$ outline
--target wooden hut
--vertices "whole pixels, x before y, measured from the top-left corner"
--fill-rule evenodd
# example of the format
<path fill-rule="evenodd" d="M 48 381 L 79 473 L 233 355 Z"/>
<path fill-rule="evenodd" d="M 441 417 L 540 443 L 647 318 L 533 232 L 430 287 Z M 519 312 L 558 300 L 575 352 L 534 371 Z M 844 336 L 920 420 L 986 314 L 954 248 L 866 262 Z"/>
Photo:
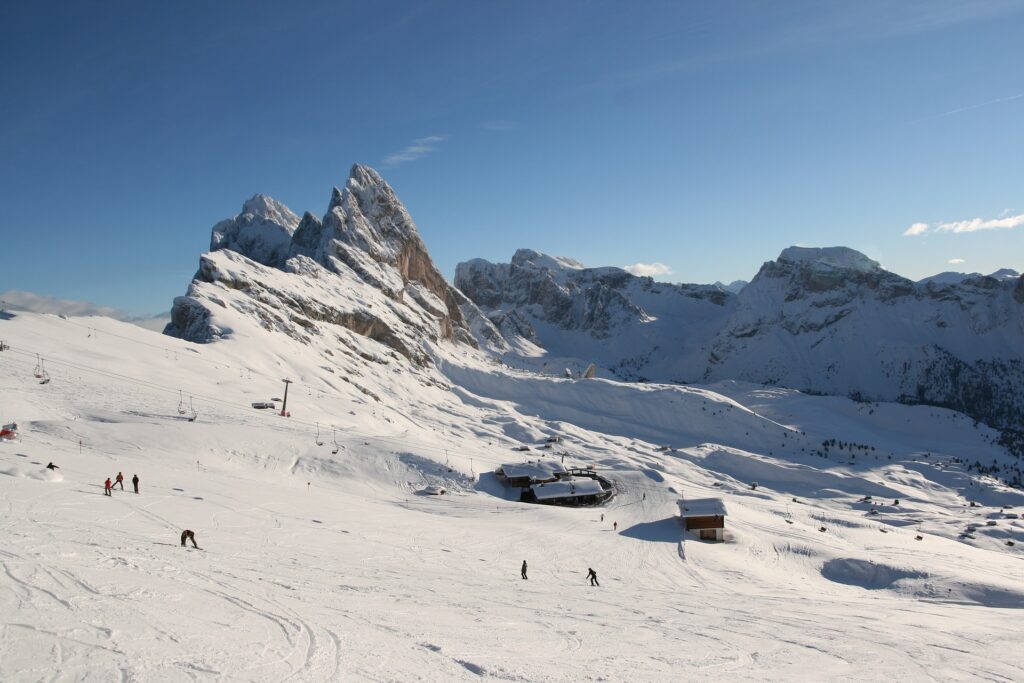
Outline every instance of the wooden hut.
<path fill-rule="evenodd" d="M 723 500 L 719 498 L 704 498 L 704 499 L 679 500 L 680 516 L 686 530 L 696 532 L 702 540 L 724 541 L 724 534 L 726 510 Z"/>

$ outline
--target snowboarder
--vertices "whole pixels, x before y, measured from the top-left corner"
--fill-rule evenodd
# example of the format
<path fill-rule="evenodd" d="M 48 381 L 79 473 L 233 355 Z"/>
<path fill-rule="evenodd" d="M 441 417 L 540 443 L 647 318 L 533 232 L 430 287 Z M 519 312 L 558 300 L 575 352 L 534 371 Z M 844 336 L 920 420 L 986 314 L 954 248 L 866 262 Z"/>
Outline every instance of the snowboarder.
<path fill-rule="evenodd" d="M 527 572 L 527 562 L 525 559 L 522 564 L 521 571 L 521 575 L 524 580 L 528 579 Z"/>
<path fill-rule="evenodd" d="M 134 489 L 134 493 L 137 494 L 139 493 L 139 479 L 136 473 L 135 475 L 133 475 L 132 481 Z"/>
<path fill-rule="evenodd" d="M 111 497 L 112 484 L 111 480 L 108 476 L 104 484 L 104 494 Z"/>
<path fill-rule="evenodd" d="M 590 580 L 590 586 L 600 586 L 600 585 L 597 579 L 597 574 L 592 568 L 588 568 L 587 578 Z"/>
<path fill-rule="evenodd" d="M 182 532 L 181 537 L 181 546 L 184 547 L 186 546 L 186 540 L 191 540 L 194 547 L 198 549 L 198 545 L 196 543 L 194 532 L 191 530 L 187 529 Z"/>
<path fill-rule="evenodd" d="M 123 482 L 124 478 L 122 473 L 119 471 L 116 477 L 115 481 L 115 485 L 120 485 L 122 491 L 124 490 L 123 486 Z"/>
<path fill-rule="evenodd" d="M 59 468 L 59 467 L 55 465 L 51 462 L 50 461 L 46 467 L 46 468 L 51 470 L 55 470 Z"/>

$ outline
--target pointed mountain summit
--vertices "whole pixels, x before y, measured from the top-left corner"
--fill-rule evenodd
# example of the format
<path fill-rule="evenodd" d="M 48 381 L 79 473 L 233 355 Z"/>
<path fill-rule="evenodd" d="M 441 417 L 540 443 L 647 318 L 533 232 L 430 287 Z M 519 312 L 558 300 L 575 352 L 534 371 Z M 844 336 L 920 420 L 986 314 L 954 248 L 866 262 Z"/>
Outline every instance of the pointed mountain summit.
<path fill-rule="evenodd" d="M 392 189 L 374 169 L 355 164 L 343 189 L 333 188 L 327 213 L 321 220 L 307 211 L 301 219 L 284 205 L 265 195 L 256 195 L 244 203 L 240 214 L 213 226 L 210 252 L 201 257 L 200 266 L 186 296 L 176 298 L 165 334 L 203 343 L 241 333 L 254 334 L 253 327 L 284 333 L 305 342 L 326 341 L 333 325 L 367 338 L 421 364 L 428 362 L 422 343 L 443 340 L 474 346 L 478 345 L 465 313 L 476 319 L 472 329 L 488 338 L 495 336 L 474 305 L 444 279 L 432 261 L 412 219 Z"/>

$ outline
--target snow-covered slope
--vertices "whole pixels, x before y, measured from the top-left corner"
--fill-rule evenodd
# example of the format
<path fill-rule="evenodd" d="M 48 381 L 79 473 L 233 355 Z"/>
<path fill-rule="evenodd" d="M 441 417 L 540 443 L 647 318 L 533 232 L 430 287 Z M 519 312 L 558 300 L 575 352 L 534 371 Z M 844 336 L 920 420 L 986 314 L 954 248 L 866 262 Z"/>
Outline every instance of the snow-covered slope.
<path fill-rule="evenodd" d="M 1019 428 L 1024 422 L 1024 279 L 968 278 L 952 285 L 930 282 L 920 285 L 880 268 L 878 264 L 849 249 L 786 249 L 776 261 L 766 263 L 739 295 L 736 309 L 712 343 L 705 380 L 738 379 L 823 393 L 856 396 L 869 400 L 901 401 L 948 406 L 1002 428 Z"/>
<path fill-rule="evenodd" d="M 429 680 L 646 680 L 883 679 L 1021 678 L 1019 610 L 1024 604 L 1024 524 L 1019 517 L 1024 495 L 964 470 L 963 458 L 1006 459 L 990 431 L 953 412 L 920 406 L 872 405 L 733 382 L 694 387 L 561 379 L 508 370 L 470 346 L 436 341 L 427 367 L 387 357 L 386 347 L 368 338 L 382 362 L 352 360 L 345 383 L 324 366 L 321 349 L 278 330 L 258 328 L 211 344 L 193 344 L 106 319 L 19 314 L 0 319 L 0 336 L 12 347 L 0 354 L 1 421 L 18 420 L 22 440 L 0 444 L 0 564 L 0 677 L 4 680 Z M 517 504 L 489 473 L 498 463 L 562 457 L 567 465 L 592 466 L 617 483 L 621 493 L 605 508 L 568 509 Z M 676 516 L 678 497 L 723 497 L 728 510 L 726 544 L 707 544 L 682 531 Z M 102 496 L 100 483 L 118 471 L 140 475 L 142 492 Z M 282 376 L 292 378 L 288 418 L 249 407 L 278 393 Z M 202 551 L 179 547 L 183 528 L 194 529 Z M 32 375 L 40 353 L 53 380 L 42 386 Z M 419 495 L 429 485 L 447 488 L 444 497 Z M 595 568 L 602 586 L 590 588 L 583 576 Z M 549 434 L 563 437 L 551 451 L 540 448 Z M 518 578 L 523 559 L 529 562 L 529 580 Z"/>
<path fill-rule="evenodd" d="M 661 284 L 611 268 L 587 269 L 571 267 L 524 249 L 508 265 L 477 260 L 458 265 L 456 283 L 511 340 L 526 339 L 531 343 L 521 358 L 507 357 L 509 364 L 540 367 L 539 358 L 553 367 L 579 367 L 592 360 L 619 378 L 682 382 L 734 379 L 865 399 L 930 404 L 955 408 L 1002 429 L 1019 429 L 1024 422 L 1024 279 L 1007 269 L 989 276 L 929 279 L 917 284 L 881 268 L 878 263 L 851 249 L 790 247 L 775 260 L 764 264 L 756 277 L 735 295 L 715 287 Z"/>

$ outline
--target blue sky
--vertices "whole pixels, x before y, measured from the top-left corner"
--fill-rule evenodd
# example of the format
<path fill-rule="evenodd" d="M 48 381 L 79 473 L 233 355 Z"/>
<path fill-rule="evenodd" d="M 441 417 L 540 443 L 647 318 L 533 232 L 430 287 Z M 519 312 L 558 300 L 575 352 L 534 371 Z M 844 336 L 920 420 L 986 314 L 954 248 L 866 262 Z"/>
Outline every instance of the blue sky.
<path fill-rule="evenodd" d="M 505 262 L 519 246 L 573 257 L 589 265 L 664 264 L 663 280 L 693 282 L 747 279 L 788 245 L 852 246 L 913 279 L 945 270 L 989 272 L 1003 266 L 1024 268 L 1024 0 L 905 0 L 901 2 L 678 2 L 413 2 L 205 3 L 4 3 L 0 10 L 0 225 L 5 249 L 0 288 L 89 301 L 141 314 L 165 310 L 186 288 L 215 221 L 231 216 L 255 191 L 270 194 L 298 212 L 324 213 L 332 185 L 342 184 L 353 161 L 378 167 L 406 203 L 439 267 L 451 278 L 456 262 L 476 257 Z"/>

